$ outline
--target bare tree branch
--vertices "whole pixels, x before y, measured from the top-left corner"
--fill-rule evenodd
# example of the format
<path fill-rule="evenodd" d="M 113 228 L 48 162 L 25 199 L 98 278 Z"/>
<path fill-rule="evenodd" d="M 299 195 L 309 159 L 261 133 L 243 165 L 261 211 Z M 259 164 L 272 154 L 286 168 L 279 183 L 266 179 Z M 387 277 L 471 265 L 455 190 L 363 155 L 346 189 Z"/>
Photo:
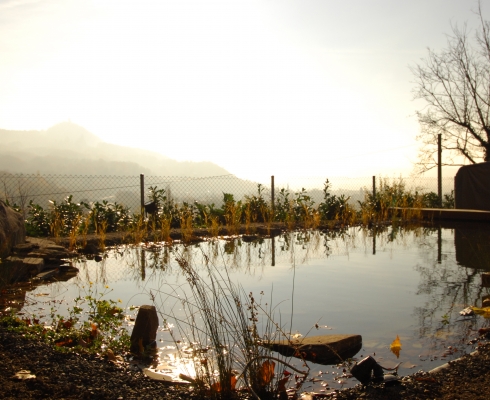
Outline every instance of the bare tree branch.
<path fill-rule="evenodd" d="M 461 161 L 454 164 L 454 160 L 461 157 L 470 163 L 490 161 L 490 23 L 484 20 L 480 2 L 476 14 L 479 16 L 480 25 L 472 40 L 465 25 L 461 29 L 452 25 L 452 34 L 447 36 L 447 47 L 438 53 L 428 48 L 428 57 L 410 69 L 415 77 L 414 99 L 421 99 L 425 101 L 425 107 L 416 113 L 422 130 L 417 139 L 422 142 L 418 166 L 420 171 L 428 170 L 429 166 L 436 165 L 435 158 L 437 151 L 437 136 L 441 134 L 445 160 L 445 165 L 460 165 Z"/>

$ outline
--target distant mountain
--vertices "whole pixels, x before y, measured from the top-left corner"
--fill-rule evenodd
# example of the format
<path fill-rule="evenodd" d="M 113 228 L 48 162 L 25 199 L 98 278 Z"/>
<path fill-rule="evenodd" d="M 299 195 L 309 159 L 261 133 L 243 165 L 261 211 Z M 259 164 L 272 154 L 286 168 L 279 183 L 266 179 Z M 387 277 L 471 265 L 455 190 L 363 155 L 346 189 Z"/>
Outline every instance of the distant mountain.
<path fill-rule="evenodd" d="M 156 152 L 140 149 L 126 147 L 104 142 L 98 137 L 80 126 L 70 122 L 63 122 L 43 131 L 20 131 L 0 129 L 0 171 L 29 174 L 34 173 L 49 174 L 98 175 L 134 175 L 142 173 L 146 175 L 169 176 L 206 177 L 230 174 L 227 170 L 211 162 L 179 162 Z"/>

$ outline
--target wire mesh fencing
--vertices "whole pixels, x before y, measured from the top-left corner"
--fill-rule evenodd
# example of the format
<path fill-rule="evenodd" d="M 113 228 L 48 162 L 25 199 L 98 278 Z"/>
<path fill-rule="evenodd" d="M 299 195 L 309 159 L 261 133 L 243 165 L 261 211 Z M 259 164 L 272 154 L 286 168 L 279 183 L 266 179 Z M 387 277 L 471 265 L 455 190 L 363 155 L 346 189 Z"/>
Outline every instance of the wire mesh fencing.
<path fill-rule="evenodd" d="M 219 207 L 223 202 L 224 194 L 230 194 L 238 201 L 257 194 L 260 188 L 262 198 L 269 200 L 284 190 L 294 195 L 303 191 L 318 205 L 324 198 L 324 187 L 327 177 L 302 177 L 286 178 L 276 177 L 265 182 L 258 182 L 241 179 L 233 175 L 228 175 L 205 177 L 159 176 L 144 176 L 142 181 L 141 176 L 67 175 L 49 175 L 0 173 L 0 199 L 16 205 L 25 211 L 31 201 L 44 207 L 49 207 L 50 202 L 60 202 L 68 196 L 72 196 L 72 201 L 89 203 L 102 202 L 119 203 L 134 212 L 141 211 L 142 200 L 147 201 L 150 188 L 164 189 L 166 196 L 176 203 L 191 203 L 214 204 Z M 378 176 L 373 183 L 373 176 L 359 178 L 329 177 L 329 192 L 333 195 L 349 197 L 349 202 L 354 206 L 363 200 L 366 192 L 372 192 L 374 185 L 379 186 L 383 178 Z M 390 179 L 403 183 L 407 190 L 423 192 L 437 192 L 437 178 L 403 177 Z M 454 187 L 453 178 L 445 178 L 443 182 L 443 194 L 450 194 Z"/>

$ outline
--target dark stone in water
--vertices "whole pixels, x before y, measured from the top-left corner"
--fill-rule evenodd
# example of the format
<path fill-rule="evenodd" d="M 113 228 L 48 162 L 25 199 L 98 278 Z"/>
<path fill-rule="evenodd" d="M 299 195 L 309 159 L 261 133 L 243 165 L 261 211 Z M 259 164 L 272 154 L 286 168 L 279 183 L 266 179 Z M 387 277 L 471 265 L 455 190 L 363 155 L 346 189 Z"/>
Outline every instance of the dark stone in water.
<path fill-rule="evenodd" d="M 134 328 L 131 337 L 131 345 L 130 350 L 132 353 L 141 355 L 145 351 L 149 350 L 148 347 L 155 347 L 156 343 L 156 333 L 158 328 L 159 322 L 155 306 L 144 305 L 140 307 L 137 315 Z"/>
<path fill-rule="evenodd" d="M 290 341 L 284 340 L 270 343 L 267 347 L 286 356 L 293 356 L 317 363 L 322 364 L 334 364 L 352 357 L 360 351 L 362 346 L 362 335 L 322 335 L 320 336 L 313 336 Z"/>

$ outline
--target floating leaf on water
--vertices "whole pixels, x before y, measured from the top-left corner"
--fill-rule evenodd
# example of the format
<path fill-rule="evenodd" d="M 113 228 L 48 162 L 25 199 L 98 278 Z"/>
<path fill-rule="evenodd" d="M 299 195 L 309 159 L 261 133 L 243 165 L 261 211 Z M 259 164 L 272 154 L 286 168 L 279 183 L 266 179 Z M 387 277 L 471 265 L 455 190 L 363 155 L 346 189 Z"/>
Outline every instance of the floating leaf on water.
<path fill-rule="evenodd" d="M 398 359 L 399 357 L 401 348 L 401 344 L 398 334 L 396 338 L 391 344 L 390 347 L 390 351 L 397 356 Z"/>
<path fill-rule="evenodd" d="M 490 307 L 485 307 L 481 308 L 477 307 L 471 307 L 475 314 L 479 315 L 483 315 L 484 318 L 490 318 Z"/>

